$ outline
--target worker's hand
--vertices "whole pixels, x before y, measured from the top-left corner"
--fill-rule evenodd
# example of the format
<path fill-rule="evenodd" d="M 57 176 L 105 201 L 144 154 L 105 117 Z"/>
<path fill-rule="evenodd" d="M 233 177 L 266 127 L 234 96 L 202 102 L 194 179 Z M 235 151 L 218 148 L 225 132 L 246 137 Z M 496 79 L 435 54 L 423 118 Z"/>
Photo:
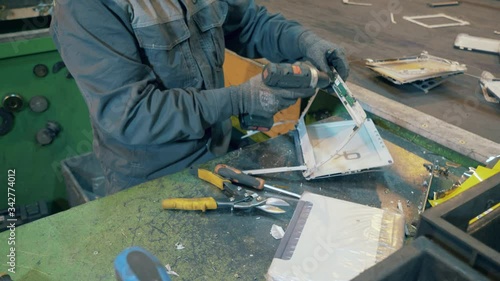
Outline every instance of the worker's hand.
<path fill-rule="evenodd" d="M 345 81 L 349 74 L 349 65 L 345 55 L 345 50 L 341 47 L 335 44 L 325 40 L 319 37 L 312 32 L 306 30 L 299 38 L 299 48 L 304 55 L 304 57 L 320 70 L 324 72 L 331 72 L 330 66 L 333 66 L 343 80 Z"/>
<path fill-rule="evenodd" d="M 275 113 L 292 105 L 296 102 L 298 98 L 303 98 L 312 96 L 316 90 L 312 89 L 292 89 L 269 87 L 264 84 L 262 80 L 262 75 L 258 74 L 245 83 L 233 88 L 231 96 L 232 108 L 232 114 L 234 115 L 247 114 L 272 119 Z"/>

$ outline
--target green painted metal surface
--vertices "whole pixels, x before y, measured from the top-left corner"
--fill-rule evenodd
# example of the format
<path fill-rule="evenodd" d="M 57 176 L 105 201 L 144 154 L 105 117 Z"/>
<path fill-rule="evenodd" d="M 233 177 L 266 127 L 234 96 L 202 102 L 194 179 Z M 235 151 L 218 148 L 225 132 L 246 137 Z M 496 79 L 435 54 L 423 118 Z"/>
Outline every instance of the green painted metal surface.
<path fill-rule="evenodd" d="M 23 39 L 9 41 L 0 44 L 0 59 L 10 58 L 27 55 L 35 54 L 57 50 L 51 38 L 50 37 L 30 38 L 30 36 L 27 36 Z"/>
<path fill-rule="evenodd" d="M 59 167 L 59 162 L 63 159 L 90 151 L 92 147 L 92 133 L 88 116 L 88 111 L 74 80 L 66 78 L 67 71 L 65 68 L 56 74 L 52 73 L 52 66 L 61 59 L 57 51 L 46 52 L 1 59 L 0 64 L 0 96 L 1 100 L 7 93 L 17 93 L 24 98 L 26 106 L 22 111 L 15 113 L 14 129 L 5 136 L 0 136 L 0 183 L 5 185 L 7 181 L 7 169 L 16 169 L 16 204 L 21 205 L 33 203 L 39 200 L 46 200 L 50 204 L 56 202 L 55 210 L 64 208 L 66 199 L 65 186 Z M 62 130 L 51 145 L 44 146 L 37 145 L 35 138 L 36 133 L 50 120 L 58 122 L 61 126 Z M 37 95 L 44 95 L 49 101 L 49 107 L 47 111 L 40 113 L 32 112 L 27 105 L 30 98 Z M 36 77 L 31 69 L 37 64 L 45 64 L 49 69 L 49 74 L 43 78 Z M 49 44 L 46 37 L 27 43 L 33 49 L 22 51 L 27 54 Z M 0 203 L 0 209 L 5 209 L 8 201 L 3 199 Z M 3 189 L 1 198 L 6 198 L 7 189 Z"/>
<path fill-rule="evenodd" d="M 191 211 L 161 210 L 161 199 L 173 197 L 206 197 L 226 198 L 217 188 L 195 177 L 186 171 L 158 179 L 17 228 L 15 233 L 16 273 L 11 276 L 17 281 L 104 280 L 116 280 L 113 267 L 114 258 L 124 249 L 131 246 L 139 246 L 148 250 L 180 275 L 172 280 L 265 280 L 264 276 L 280 243 L 269 234 L 272 224 L 277 224 L 286 229 L 298 200 L 288 197 L 280 197 L 292 204 L 284 215 L 270 215 L 257 210 L 248 212 L 221 210 L 203 212 Z M 396 162 L 393 166 L 380 172 L 367 173 L 310 181 L 306 181 L 300 172 L 263 175 L 270 185 L 283 186 L 294 192 L 308 191 L 375 207 L 396 210 L 398 200 L 402 201 L 407 224 L 413 222 L 418 216 L 418 207 L 427 189 L 421 183 L 429 177 L 422 163 L 444 161 L 441 156 L 423 153 L 422 149 L 407 141 L 385 132 L 381 132 Z M 283 135 L 276 138 L 234 151 L 201 167 L 212 170 L 220 162 L 242 169 L 291 166 L 297 164 L 292 137 Z M 450 178 L 445 181 L 449 185 L 464 171 L 463 167 L 459 169 L 450 168 Z M 10 232 L 0 233 L 0 243 L 6 242 Z M 0 271 L 8 271 L 9 265 L 1 262 Z M 439 185 L 441 180 L 436 179 L 432 185 Z M 177 249 L 178 242 L 186 248 Z"/>

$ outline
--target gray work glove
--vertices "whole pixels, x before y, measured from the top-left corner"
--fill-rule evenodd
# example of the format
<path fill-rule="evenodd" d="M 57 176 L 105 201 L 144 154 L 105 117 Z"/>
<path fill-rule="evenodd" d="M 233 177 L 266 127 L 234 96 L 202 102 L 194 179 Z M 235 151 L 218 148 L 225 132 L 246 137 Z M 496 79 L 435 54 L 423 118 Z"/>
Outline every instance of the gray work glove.
<path fill-rule="evenodd" d="M 272 119 L 275 113 L 283 109 L 287 108 L 295 103 L 298 98 L 304 98 L 312 96 L 316 91 L 313 89 L 292 89 L 269 87 L 264 84 L 262 80 L 262 75 L 258 74 L 250 79 L 250 80 L 238 86 L 230 87 L 231 94 L 232 114 L 238 116 L 238 115 L 247 114 L 273 120 Z"/>
<path fill-rule="evenodd" d="M 330 66 L 333 66 L 342 79 L 345 81 L 349 74 L 349 65 L 345 55 L 345 50 L 341 47 L 335 44 L 325 40 L 319 37 L 311 31 L 306 31 L 299 36 L 299 48 L 305 59 L 309 61 L 320 70 L 324 72 L 331 72 Z"/>

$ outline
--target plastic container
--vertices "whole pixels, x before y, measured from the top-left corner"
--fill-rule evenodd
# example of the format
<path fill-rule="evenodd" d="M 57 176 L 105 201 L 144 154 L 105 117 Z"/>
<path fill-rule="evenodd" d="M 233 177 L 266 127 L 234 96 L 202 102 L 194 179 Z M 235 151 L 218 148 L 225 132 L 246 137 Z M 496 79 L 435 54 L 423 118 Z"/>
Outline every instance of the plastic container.
<path fill-rule="evenodd" d="M 474 268 L 492 280 L 500 280 L 500 207 L 492 211 L 492 207 L 500 202 L 500 172 L 457 196 L 442 204 L 436 206 L 424 212 L 421 217 L 416 236 L 424 236 L 430 239 Z M 491 212 L 470 225 L 470 220 L 486 211 Z"/>
<path fill-rule="evenodd" d="M 96 199 L 105 196 L 105 179 L 99 162 L 93 152 L 66 159 L 61 161 L 62 173 L 65 181 L 68 201 L 71 207 L 77 206 Z"/>
<path fill-rule="evenodd" d="M 462 281 L 486 281 L 490 280 L 460 260 L 425 237 L 419 237 L 410 244 L 402 248 L 374 266 L 366 270 L 351 281 L 439 281 L 445 280 Z"/>

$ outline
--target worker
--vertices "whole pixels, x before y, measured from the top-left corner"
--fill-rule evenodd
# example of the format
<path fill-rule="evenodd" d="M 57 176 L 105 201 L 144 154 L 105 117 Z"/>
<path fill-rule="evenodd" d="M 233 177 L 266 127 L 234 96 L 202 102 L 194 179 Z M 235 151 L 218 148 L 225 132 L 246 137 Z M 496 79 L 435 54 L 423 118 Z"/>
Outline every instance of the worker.
<path fill-rule="evenodd" d="M 319 37 L 296 22 L 286 20 L 281 14 L 271 14 L 263 7 L 250 0 L 56 0 L 50 30 L 58 51 L 77 84 L 88 107 L 94 138 L 93 148 L 104 172 L 108 194 L 179 171 L 194 164 L 205 162 L 227 152 L 231 131 L 230 116 L 244 114 L 267 118 L 295 103 L 297 99 L 311 96 L 315 92 L 310 89 L 299 90 L 271 88 L 264 85 L 259 74 L 238 86 L 224 87 L 223 70 L 225 47 L 247 58 L 265 58 L 272 62 L 292 62 L 306 60 L 325 72 L 330 64 L 335 68 L 343 79 L 348 77 L 348 65 L 342 48 Z M 325 55 L 328 51 L 335 51 L 328 62 Z"/>

